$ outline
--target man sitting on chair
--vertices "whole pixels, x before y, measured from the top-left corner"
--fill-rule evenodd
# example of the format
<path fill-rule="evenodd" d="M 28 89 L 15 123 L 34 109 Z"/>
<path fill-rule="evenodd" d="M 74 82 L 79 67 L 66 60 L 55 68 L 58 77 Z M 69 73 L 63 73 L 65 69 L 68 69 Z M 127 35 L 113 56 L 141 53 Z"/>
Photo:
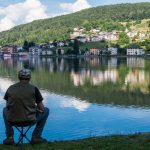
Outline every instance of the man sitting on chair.
<path fill-rule="evenodd" d="M 9 87 L 6 92 L 4 98 L 6 101 L 6 106 L 3 111 L 3 115 L 6 131 L 6 137 L 7 137 L 3 142 L 3 144 L 8 145 L 13 145 L 14 143 L 14 137 L 13 139 L 14 133 L 13 128 L 10 122 L 14 123 L 18 123 L 35 122 L 36 126 L 32 134 L 31 142 L 35 143 L 39 143 L 46 142 L 47 140 L 41 137 L 45 124 L 49 114 L 49 109 L 45 107 L 44 106 L 42 102 L 43 98 L 39 90 L 36 86 L 32 85 L 29 83 L 31 78 L 31 71 L 28 69 L 21 69 L 18 74 L 19 82 Z"/>

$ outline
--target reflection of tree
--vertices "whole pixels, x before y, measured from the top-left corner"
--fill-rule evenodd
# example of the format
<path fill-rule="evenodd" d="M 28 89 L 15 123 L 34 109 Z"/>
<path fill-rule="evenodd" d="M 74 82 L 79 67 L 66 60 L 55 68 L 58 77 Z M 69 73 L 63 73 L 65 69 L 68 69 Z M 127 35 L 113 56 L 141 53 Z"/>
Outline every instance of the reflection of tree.
<path fill-rule="evenodd" d="M 125 77 L 126 77 L 128 73 L 128 69 L 125 64 L 121 63 L 118 67 L 118 72 L 121 85 L 122 84 L 126 83 L 125 82 Z"/>
<path fill-rule="evenodd" d="M 74 59 L 73 63 L 74 71 L 77 72 L 79 71 L 79 59 Z"/>
<path fill-rule="evenodd" d="M 24 61 L 23 63 L 23 67 L 27 69 L 29 69 L 29 61 Z"/>
<path fill-rule="evenodd" d="M 145 93 L 141 93 L 143 92 L 137 88 L 133 89 L 131 93 L 130 88 L 130 84 L 129 86 L 129 90 L 125 90 L 121 89 L 122 85 L 124 84 L 125 78 L 129 72 L 129 71 L 124 63 L 121 63 L 118 68 L 118 70 L 120 82 L 110 82 L 112 81 L 103 82 L 94 86 L 91 83 L 90 78 L 86 78 L 85 84 L 81 86 L 76 87 L 73 83 L 70 76 L 70 72 L 64 71 L 66 72 L 59 72 L 61 71 L 54 72 L 54 69 L 51 73 L 48 69 L 45 69 L 44 67 L 33 70 L 32 75 L 32 83 L 36 84 L 39 88 L 46 89 L 52 92 L 60 94 L 69 95 L 85 100 L 92 103 L 105 104 L 110 104 L 128 106 L 134 105 L 135 106 L 150 106 L 150 95 Z M 0 76 L 6 77 L 10 76 L 12 80 L 17 80 L 17 72 L 19 68 L 20 70 L 21 64 L 20 66 L 21 62 L 18 62 L 14 68 L 6 65 L 5 64 L 4 66 L 2 61 L 0 64 Z M 66 69 L 70 64 L 70 69 L 76 68 L 77 72 L 80 73 L 79 69 L 79 67 L 80 69 L 83 62 L 82 60 L 80 65 L 80 61 L 76 60 L 68 59 L 65 65 Z M 57 66 L 61 63 L 58 59 L 57 61 L 53 61 L 53 63 L 55 62 Z M 95 72 L 97 68 L 90 68 L 90 69 L 93 73 Z M 148 76 L 150 76 L 149 71 L 144 73 Z M 98 71 L 102 71 L 100 67 Z M 77 63 L 76 67 L 73 65 Z M 107 65 L 105 69 L 107 72 Z M 149 84 L 146 85 L 149 87 Z M 48 64 L 50 63 L 49 61 Z"/>

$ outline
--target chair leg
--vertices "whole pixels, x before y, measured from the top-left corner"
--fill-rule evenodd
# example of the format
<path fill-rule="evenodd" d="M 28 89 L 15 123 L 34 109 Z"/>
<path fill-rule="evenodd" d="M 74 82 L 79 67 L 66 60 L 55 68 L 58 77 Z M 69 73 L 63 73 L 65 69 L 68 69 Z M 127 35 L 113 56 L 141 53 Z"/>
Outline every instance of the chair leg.
<path fill-rule="evenodd" d="M 32 144 L 31 141 L 30 139 L 29 141 L 29 137 L 28 139 L 26 135 L 27 133 L 30 129 L 32 126 L 29 126 L 27 130 L 25 132 L 23 127 L 21 127 L 21 129 L 17 127 L 16 128 L 20 133 L 20 134 L 17 145 L 21 144 L 19 143 L 23 144 L 23 140 L 24 138 L 31 144 Z"/>

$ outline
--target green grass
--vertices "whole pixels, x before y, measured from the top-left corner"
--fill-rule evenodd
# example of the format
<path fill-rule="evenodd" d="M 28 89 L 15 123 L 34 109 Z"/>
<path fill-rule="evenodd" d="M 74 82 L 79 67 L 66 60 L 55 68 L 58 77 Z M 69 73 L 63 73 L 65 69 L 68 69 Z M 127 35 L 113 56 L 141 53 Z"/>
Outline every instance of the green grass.
<path fill-rule="evenodd" d="M 25 150 L 35 150 L 33 149 L 40 150 L 150 150 L 150 133 L 146 133 L 144 134 L 125 135 L 118 135 L 102 137 L 97 137 L 86 139 L 74 141 L 70 141 L 54 142 L 50 142 L 46 144 L 34 145 L 35 146 L 28 145 L 24 145 Z M 14 150 L 18 149 L 17 147 L 13 146 L 6 146 L 0 145 L 0 150 Z"/>

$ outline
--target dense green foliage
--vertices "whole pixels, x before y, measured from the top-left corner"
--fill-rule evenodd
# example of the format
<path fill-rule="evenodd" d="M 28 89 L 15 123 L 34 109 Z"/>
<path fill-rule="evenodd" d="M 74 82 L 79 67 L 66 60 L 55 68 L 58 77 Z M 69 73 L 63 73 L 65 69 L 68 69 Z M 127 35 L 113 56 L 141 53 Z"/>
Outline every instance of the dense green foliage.
<path fill-rule="evenodd" d="M 111 31 L 111 30 L 115 29 L 120 30 L 124 30 L 124 26 L 117 22 L 123 21 L 138 20 L 140 20 L 150 18 L 150 3 L 139 3 L 135 4 L 120 4 L 116 5 L 102 6 L 94 8 L 87 9 L 79 12 L 67 15 L 57 17 L 53 18 L 34 21 L 30 23 L 23 25 L 18 26 L 8 31 L 2 32 L 0 34 L 0 45 L 11 44 L 17 43 L 18 44 L 22 44 L 25 40 L 39 43 L 43 43 L 55 40 L 64 40 L 69 38 L 69 35 L 73 28 L 79 26 L 83 26 L 89 29 L 92 27 L 99 27 L 105 30 Z"/>

